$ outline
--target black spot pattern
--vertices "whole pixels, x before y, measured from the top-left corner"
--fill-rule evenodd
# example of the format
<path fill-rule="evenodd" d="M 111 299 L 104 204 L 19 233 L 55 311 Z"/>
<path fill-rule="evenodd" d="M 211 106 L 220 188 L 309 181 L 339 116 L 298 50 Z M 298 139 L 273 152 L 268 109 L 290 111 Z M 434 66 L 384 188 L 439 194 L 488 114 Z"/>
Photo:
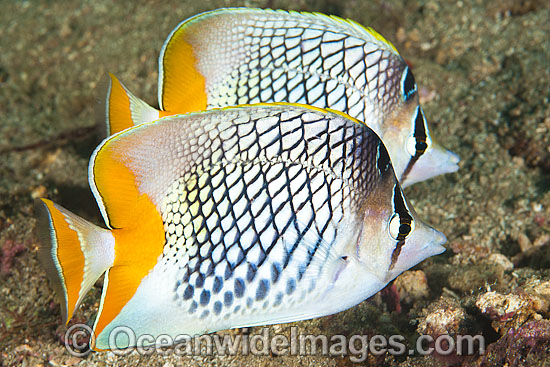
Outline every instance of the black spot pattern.
<path fill-rule="evenodd" d="M 273 307 L 277 307 L 281 305 L 282 301 L 284 296 L 282 292 L 278 292 L 276 296 L 275 301 L 273 304 Z"/>
<path fill-rule="evenodd" d="M 192 298 L 194 293 L 194 289 L 192 285 L 188 285 L 185 289 L 184 293 L 183 294 L 183 299 L 186 300 L 190 299 Z"/>
<path fill-rule="evenodd" d="M 313 18 L 296 13 L 291 15 L 272 14 L 281 21 L 277 29 L 286 41 L 279 45 L 278 37 L 273 36 L 273 29 L 261 19 L 257 19 L 254 25 L 243 23 L 244 32 L 236 35 L 240 39 L 248 38 L 240 51 L 243 55 L 241 62 L 229 67 L 219 68 L 218 73 L 224 72 L 209 90 L 209 107 L 224 107 L 229 105 L 280 102 L 301 103 L 323 108 L 329 107 L 346 113 L 362 121 L 382 121 L 385 114 L 394 110 L 402 100 L 402 76 L 405 71 L 406 90 L 410 92 L 414 80 L 404 59 L 388 44 L 384 44 L 368 31 L 359 34 L 344 23 L 335 24 L 319 17 Z M 224 37 L 217 34 L 219 42 L 229 50 L 235 42 L 235 35 Z M 222 50 L 220 60 L 225 57 Z"/>
<path fill-rule="evenodd" d="M 202 288 L 204 284 L 204 278 L 203 274 L 199 273 L 196 280 L 195 285 L 196 288 Z"/>
<path fill-rule="evenodd" d="M 192 314 L 197 310 L 198 305 L 196 301 L 192 301 L 189 307 L 188 311 L 191 315 Z"/>
<path fill-rule="evenodd" d="M 238 278 L 236 278 L 234 284 L 234 289 L 235 297 L 240 298 L 244 295 L 244 283 L 242 279 Z"/>
<path fill-rule="evenodd" d="M 249 283 L 253 281 L 257 271 L 257 266 L 249 262 L 248 267 L 246 278 Z"/>
<path fill-rule="evenodd" d="M 370 192 L 383 181 L 384 174 L 391 166 L 388 155 L 376 134 L 365 126 L 335 115 L 328 115 L 312 110 L 277 106 L 260 110 L 259 117 L 250 116 L 247 111 L 237 109 L 223 121 L 239 120 L 212 132 L 200 130 L 209 125 L 203 121 L 189 128 L 197 134 L 197 146 L 186 147 L 186 157 L 195 157 L 196 161 L 173 185 L 161 207 L 166 234 L 163 260 L 180 268 L 175 286 L 176 301 L 190 313 L 208 317 L 224 316 L 244 306 L 251 312 L 271 305 L 279 307 L 285 302 L 285 297 L 294 297 L 301 303 L 309 292 L 315 291 L 315 281 L 302 284 L 309 269 L 321 269 L 336 238 L 339 224 L 346 215 L 354 215 Z M 198 143 L 200 136 L 208 136 L 206 142 Z"/>
<path fill-rule="evenodd" d="M 221 277 L 220 276 L 216 276 L 214 279 L 213 287 L 212 290 L 214 294 L 215 294 L 219 293 L 223 285 L 223 281 Z"/>
<path fill-rule="evenodd" d="M 280 269 L 278 264 L 277 263 L 273 263 L 271 269 L 271 281 L 272 283 L 276 283 L 278 281 L 280 274 Z"/>
<path fill-rule="evenodd" d="M 289 295 L 293 293 L 295 291 L 296 287 L 296 281 L 293 279 L 289 279 L 287 283 L 286 292 L 287 295 Z"/>
<path fill-rule="evenodd" d="M 233 301 L 233 293 L 229 291 L 228 291 L 224 293 L 224 304 L 226 307 L 230 307 L 232 305 Z"/>
<path fill-rule="evenodd" d="M 208 304 L 211 296 L 209 291 L 205 290 L 204 289 L 201 293 L 200 298 L 200 302 L 201 306 L 204 306 Z"/>
<path fill-rule="evenodd" d="M 264 300 L 266 296 L 268 291 L 269 291 L 269 283 L 267 280 L 263 279 L 262 279 L 259 284 L 256 293 L 255 300 L 258 301 Z"/>
<path fill-rule="evenodd" d="M 213 309 L 214 314 L 219 315 L 221 313 L 222 307 L 222 303 L 220 301 L 216 301 L 214 304 Z"/>

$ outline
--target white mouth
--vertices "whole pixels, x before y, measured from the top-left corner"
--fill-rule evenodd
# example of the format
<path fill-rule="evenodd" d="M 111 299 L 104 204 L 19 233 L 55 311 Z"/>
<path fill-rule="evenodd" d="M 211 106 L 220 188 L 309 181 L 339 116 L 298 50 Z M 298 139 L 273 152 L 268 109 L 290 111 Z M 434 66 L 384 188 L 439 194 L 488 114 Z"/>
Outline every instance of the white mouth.
<path fill-rule="evenodd" d="M 422 250 L 427 251 L 430 255 L 428 256 L 432 256 L 440 254 L 447 250 L 445 248 L 443 245 L 447 242 L 447 238 L 446 237 L 443 233 L 436 230 L 432 228 L 433 236 L 433 240 L 428 243 L 424 246 Z"/>

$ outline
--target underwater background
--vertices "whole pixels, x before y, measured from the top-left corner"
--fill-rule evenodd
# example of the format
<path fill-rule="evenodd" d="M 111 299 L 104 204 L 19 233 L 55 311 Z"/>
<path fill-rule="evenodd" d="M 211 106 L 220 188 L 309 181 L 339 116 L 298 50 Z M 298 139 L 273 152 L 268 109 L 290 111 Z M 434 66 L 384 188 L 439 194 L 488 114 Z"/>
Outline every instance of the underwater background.
<path fill-rule="evenodd" d="M 288 0 L 248 1 L 179 1 L 87 2 L 71 1 L 2 1 L 0 15 L 0 366 L 189 366 L 193 365 L 274 366 L 450 366 L 550 366 L 550 3 L 542 0 L 384 1 Z M 33 208 L 35 198 L 48 197 L 81 216 L 101 225 L 102 219 L 87 183 L 88 158 L 105 135 L 103 102 L 108 72 L 112 72 L 131 90 L 150 104 L 157 106 L 157 58 L 165 38 L 180 21 L 204 11 L 230 6 L 241 6 L 321 12 L 355 20 L 378 31 L 395 46 L 413 69 L 419 88 L 421 102 L 433 135 L 443 145 L 461 156 L 460 170 L 407 188 L 405 192 L 422 219 L 447 235 L 446 253 L 427 260 L 402 275 L 377 295 L 346 311 L 319 319 L 269 327 L 271 334 L 289 334 L 291 327 L 297 327 L 300 333 L 318 335 L 403 335 L 411 346 L 419 335 L 483 335 L 486 351 L 469 356 L 433 354 L 429 356 L 411 355 L 370 354 L 359 364 L 349 357 L 275 355 L 261 356 L 244 355 L 148 356 L 97 353 L 81 358 L 68 354 L 63 343 L 66 326 L 61 323 L 59 307 L 38 261 Z M 87 322 L 97 313 L 102 284 L 96 284 L 70 323 Z M 219 334 L 259 334 L 260 328 L 226 331 Z"/>

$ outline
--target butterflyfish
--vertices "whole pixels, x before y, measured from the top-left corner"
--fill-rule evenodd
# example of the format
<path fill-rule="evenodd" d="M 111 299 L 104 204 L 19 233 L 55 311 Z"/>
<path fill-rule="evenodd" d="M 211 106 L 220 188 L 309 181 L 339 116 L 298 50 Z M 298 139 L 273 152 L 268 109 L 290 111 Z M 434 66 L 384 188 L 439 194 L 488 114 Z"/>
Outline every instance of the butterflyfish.
<path fill-rule="evenodd" d="M 169 114 L 182 113 L 235 105 L 277 102 L 299 103 L 341 111 L 369 125 L 382 139 L 388 150 L 395 171 L 403 187 L 446 173 L 455 172 L 458 168 L 459 157 L 436 143 L 430 133 L 427 120 L 419 101 L 418 88 L 411 69 L 392 44 L 371 28 L 366 28 L 353 21 L 316 13 L 238 8 L 216 10 L 197 15 L 180 23 L 170 34 L 163 45 L 159 59 L 158 96 L 159 110 L 150 107 L 132 95 L 112 76 L 112 88 L 107 100 L 126 107 L 121 117 L 108 112 L 110 133 Z"/>
<path fill-rule="evenodd" d="M 137 335 L 170 336 L 202 334 L 232 328 L 290 322 L 328 315 L 350 308 L 376 293 L 398 275 L 426 258 L 443 252 L 444 235 L 421 221 L 403 193 L 395 174 L 386 148 L 376 133 L 363 123 L 340 112 L 293 104 L 267 104 L 231 107 L 168 117 L 131 127 L 104 140 L 93 153 L 89 166 L 89 183 L 107 227 L 100 228 L 47 199 L 41 200 L 39 221 L 44 243 L 40 255 L 49 279 L 59 295 L 64 320 L 69 320 L 94 282 L 105 272 L 101 301 L 94 325 L 96 351 L 132 346 L 132 340 L 123 336 L 110 338 L 112 332 L 121 326 L 129 328 Z"/>

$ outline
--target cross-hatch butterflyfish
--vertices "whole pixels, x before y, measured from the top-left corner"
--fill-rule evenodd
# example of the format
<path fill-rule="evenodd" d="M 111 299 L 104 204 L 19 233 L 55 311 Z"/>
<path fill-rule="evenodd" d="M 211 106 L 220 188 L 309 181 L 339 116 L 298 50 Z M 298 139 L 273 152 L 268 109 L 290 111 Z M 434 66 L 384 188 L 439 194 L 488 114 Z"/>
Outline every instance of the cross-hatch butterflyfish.
<path fill-rule="evenodd" d="M 444 235 L 420 221 L 401 190 L 386 149 L 379 137 L 366 125 L 342 113 L 294 104 L 261 104 L 227 108 L 167 117 L 127 129 L 104 140 L 94 152 L 89 164 L 89 182 L 108 229 L 99 228 L 49 200 L 42 199 L 40 224 L 45 242 L 40 256 L 49 278 L 60 297 L 64 319 L 68 320 L 95 281 L 105 272 L 104 287 L 94 329 L 96 350 L 111 349 L 109 334 L 119 326 L 129 327 L 137 335 L 196 335 L 223 329 L 297 321 L 332 314 L 354 306 L 377 292 L 402 272 L 431 256 L 443 252 Z M 133 346 L 125 339 L 117 341 L 117 347 Z"/>
<path fill-rule="evenodd" d="M 418 88 L 410 68 L 392 44 L 371 28 L 366 28 L 353 21 L 316 13 L 236 8 L 216 10 L 198 15 L 182 22 L 170 33 L 162 48 L 159 59 L 159 79 L 158 100 L 160 111 L 149 106 L 133 96 L 112 76 L 112 90 L 106 102 L 123 108 L 117 112 L 107 112 L 110 132 L 114 133 L 133 125 L 167 115 L 241 104 L 287 102 L 304 104 L 341 111 L 365 123 L 381 137 L 388 150 L 396 173 L 403 187 L 444 173 L 455 172 L 458 168 L 459 157 L 436 143 L 430 134 L 426 118 L 419 102 Z"/>

